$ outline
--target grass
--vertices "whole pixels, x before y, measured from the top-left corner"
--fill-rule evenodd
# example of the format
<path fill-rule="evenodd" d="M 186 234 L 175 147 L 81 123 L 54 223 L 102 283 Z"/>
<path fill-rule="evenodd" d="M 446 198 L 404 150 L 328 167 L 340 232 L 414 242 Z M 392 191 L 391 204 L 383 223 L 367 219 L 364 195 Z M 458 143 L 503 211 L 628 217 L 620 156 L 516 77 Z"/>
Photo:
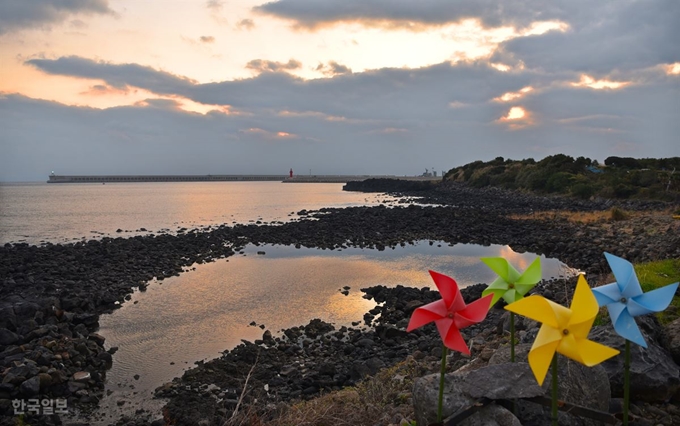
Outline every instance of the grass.
<path fill-rule="evenodd" d="M 391 423 L 391 417 L 398 413 L 407 419 L 413 419 L 413 411 L 411 395 L 414 380 L 426 373 L 416 361 L 410 358 L 392 367 L 384 369 L 374 376 L 365 379 L 354 387 L 347 388 L 322 395 L 309 401 L 303 401 L 284 407 L 273 419 L 267 420 L 266 424 L 272 426 L 323 426 L 327 425 L 350 426 L 365 424 L 386 424 Z"/>
<path fill-rule="evenodd" d="M 617 207 L 613 207 L 610 211 L 610 219 L 614 221 L 621 221 L 626 220 L 630 217 L 629 213 Z"/>
<path fill-rule="evenodd" d="M 680 281 L 680 259 L 670 259 L 666 260 L 638 264 L 634 266 L 643 291 L 647 292 L 666 285 Z M 666 324 L 680 317 L 680 298 L 676 295 L 668 308 L 656 315 L 662 324 Z"/>

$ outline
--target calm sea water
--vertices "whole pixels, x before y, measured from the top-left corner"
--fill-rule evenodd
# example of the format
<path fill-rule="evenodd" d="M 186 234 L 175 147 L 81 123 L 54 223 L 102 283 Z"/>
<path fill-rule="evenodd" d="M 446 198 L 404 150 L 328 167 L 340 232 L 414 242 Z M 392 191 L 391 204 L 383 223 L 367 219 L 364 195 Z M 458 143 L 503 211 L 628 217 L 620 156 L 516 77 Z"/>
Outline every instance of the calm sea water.
<path fill-rule="evenodd" d="M 64 184 L 31 183 L 25 184 L 0 184 L 0 244 L 11 242 L 26 242 L 37 245 L 44 240 L 55 243 L 109 236 L 127 236 L 167 230 L 174 231 L 182 227 L 191 228 L 201 226 L 249 222 L 260 219 L 264 221 L 287 221 L 297 216 L 289 214 L 304 209 L 318 209 L 322 207 L 342 207 L 379 204 L 380 200 L 390 203 L 394 198 L 384 195 L 342 191 L 342 184 L 326 183 L 302 184 L 283 184 L 279 182 L 163 182 L 154 183 Z M 150 232 L 137 231 L 143 227 Z M 117 233 L 118 228 L 127 232 Z"/>
<path fill-rule="evenodd" d="M 516 253 L 507 246 L 450 245 L 440 242 L 423 241 L 416 244 L 382 251 L 353 248 L 335 251 L 284 246 L 247 246 L 243 255 L 237 255 L 211 263 L 198 265 L 177 277 L 151 282 L 146 292 L 137 292 L 115 312 L 100 318 L 100 333 L 107 338 L 106 347 L 119 346 L 112 368 L 107 374 L 107 389 L 113 392 L 101 402 L 109 419 L 141 407 L 151 411 L 159 409 L 159 402 L 151 398 L 155 388 L 181 374 L 198 360 L 216 358 L 222 351 L 235 347 L 243 338 L 251 341 L 261 338 L 264 330 L 249 325 L 251 321 L 265 325 L 275 336 L 284 328 L 306 324 L 315 317 L 340 326 L 363 320 L 363 314 L 375 306 L 375 302 L 362 298 L 361 288 L 377 285 L 392 287 L 399 285 L 436 288 L 427 271 L 431 269 L 454 277 L 461 287 L 480 282 L 491 282 L 495 277 L 494 273 L 480 261 L 480 257 L 503 256 L 523 271 L 537 256 L 530 253 Z M 576 272 L 557 260 L 542 257 L 543 278 L 571 276 Z M 344 285 L 351 287 L 349 295 L 345 296 L 339 292 Z M 116 402 L 121 399 L 128 401 L 121 409 Z M 257 255 L 257 251 L 264 251 L 266 255 Z"/>
<path fill-rule="evenodd" d="M 151 398 L 153 389 L 179 375 L 196 361 L 213 358 L 240 343 L 241 339 L 255 340 L 263 336 L 261 328 L 249 326 L 251 320 L 264 325 L 275 334 L 284 328 L 305 324 L 315 317 L 342 326 L 360 320 L 375 303 L 362 298 L 361 288 L 377 285 L 434 286 L 427 271 L 431 269 L 453 276 L 461 286 L 491 281 L 495 276 L 478 258 L 488 256 L 504 256 L 522 270 L 537 256 L 529 253 L 517 254 L 507 246 L 450 245 L 440 242 L 421 241 L 417 244 L 380 251 L 367 249 L 323 250 L 277 246 L 247 246 L 244 255 L 237 255 L 208 264 L 196 265 L 179 276 L 150 283 L 146 292 L 137 292 L 115 312 L 100 318 L 100 333 L 106 337 L 106 347 L 118 346 L 112 368 L 107 374 L 107 390 L 113 391 L 101 401 L 102 424 L 107 424 L 121 414 L 133 415 L 137 407 L 158 411 L 163 402 Z M 43 241 L 62 242 L 111 236 L 128 236 L 163 230 L 174 231 L 181 227 L 191 228 L 222 224 L 295 220 L 298 210 L 361 205 L 391 204 L 397 200 L 385 195 L 342 192 L 342 184 L 283 184 L 275 182 L 191 183 L 71 184 L 0 184 L 0 243 L 25 241 L 35 245 Z M 572 275 L 574 271 L 555 259 L 542 259 L 544 278 Z M 346 297 L 338 291 L 346 285 L 352 288 Z M 121 408 L 119 400 L 128 401 Z M 117 233 L 118 228 L 130 232 Z"/>

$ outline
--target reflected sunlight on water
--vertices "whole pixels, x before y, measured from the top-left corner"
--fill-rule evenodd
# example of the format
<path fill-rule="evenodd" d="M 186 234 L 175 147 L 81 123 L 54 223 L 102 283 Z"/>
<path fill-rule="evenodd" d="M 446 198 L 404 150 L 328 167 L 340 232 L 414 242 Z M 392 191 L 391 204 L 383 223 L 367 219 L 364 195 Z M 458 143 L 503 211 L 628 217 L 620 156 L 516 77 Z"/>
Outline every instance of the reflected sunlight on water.
<path fill-rule="evenodd" d="M 387 195 L 342 191 L 342 184 L 330 183 L 296 184 L 283 184 L 279 182 L 158 182 L 153 183 L 69 184 L 12 184 L 6 183 L 0 184 L 0 244 L 21 241 L 36 245 L 42 241 L 59 242 L 99 238 L 104 235 L 116 237 L 148 233 L 137 230 L 143 227 L 154 233 L 164 228 L 175 232 L 178 227 L 193 227 L 248 222 L 260 218 L 264 221 L 290 221 L 289 214 L 303 209 L 312 210 L 324 207 L 341 207 L 379 204 L 381 199 L 390 203 L 395 198 Z M 119 229 L 132 232 L 115 233 Z"/>
<path fill-rule="evenodd" d="M 462 287 L 479 282 L 491 282 L 496 275 L 478 259 L 487 256 L 505 256 L 522 270 L 536 255 L 515 253 L 508 246 L 440 245 L 424 242 L 413 246 L 399 247 L 382 251 L 352 248 L 341 251 L 298 249 L 288 246 L 247 246 L 246 256 L 236 255 L 226 260 L 196 266 L 196 270 L 158 282 L 153 282 L 144 293 L 134 293 L 132 300 L 111 315 L 102 315 L 100 333 L 107 337 L 107 346 L 119 346 L 112 369 L 108 374 L 109 387 L 126 382 L 135 374 L 143 376 L 134 383 L 138 390 L 150 390 L 178 375 L 197 360 L 216 357 L 223 350 L 232 348 L 244 338 L 251 341 L 261 338 L 263 330 L 247 325 L 252 321 L 263 324 L 276 335 L 282 329 L 307 323 L 315 317 L 333 323 L 338 327 L 362 320 L 363 314 L 375 306 L 374 302 L 362 298 L 361 288 L 377 285 L 394 286 L 435 287 L 427 271 L 431 269 L 453 276 Z M 572 273 L 570 269 L 557 260 L 543 258 L 544 279 Z M 349 297 L 342 295 L 339 291 L 344 286 L 351 286 Z M 257 255 L 256 251 L 265 251 L 267 255 Z"/>

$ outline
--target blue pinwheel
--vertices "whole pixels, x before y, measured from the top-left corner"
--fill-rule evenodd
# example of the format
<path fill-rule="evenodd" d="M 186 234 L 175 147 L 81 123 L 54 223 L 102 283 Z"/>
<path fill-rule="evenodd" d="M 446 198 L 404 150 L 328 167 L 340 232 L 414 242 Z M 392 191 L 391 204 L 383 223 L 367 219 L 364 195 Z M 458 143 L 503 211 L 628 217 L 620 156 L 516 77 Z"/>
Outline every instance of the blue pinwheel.
<path fill-rule="evenodd" d="M 672 300 L 679 283 L 672 284 L 647 292 L 643 293 L 639 282 L 632 264 L 626 260 L 608 253 L 604 253 L 617 282 L 592 289 L 600 307 L 606 306 L 610 315 L 615 331 L 624 338 L 646 348 L 647 345 L 634 319 L 637 316 L 662 311 L 667 308 Z"/>

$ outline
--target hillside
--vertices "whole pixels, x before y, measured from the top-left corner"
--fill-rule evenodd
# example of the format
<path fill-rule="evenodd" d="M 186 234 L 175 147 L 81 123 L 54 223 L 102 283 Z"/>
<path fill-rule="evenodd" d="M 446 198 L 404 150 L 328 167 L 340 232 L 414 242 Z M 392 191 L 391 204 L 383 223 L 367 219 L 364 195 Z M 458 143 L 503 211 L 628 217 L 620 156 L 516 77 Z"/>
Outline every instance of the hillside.
<path fill-rule="evenodd" d="M 557 154 L 538 161 L 533 159 L 515 160 L 498 157 L 488 162 L 477 161 L 449 170 L 443 180 L 464 182 L 474 187 L 496 186 L 511 189 L 524 189 L 541 193 L 559 193 L 587 199 L 593 196 L 611 199 L 625 199 L 632 198 L 676 201 L 680 199 L 680 157 L 657 159 L 637 159 L 625 157 L 608 157 L 603 164 L 585 157 L 574 158 L 563 154 Z"/>

